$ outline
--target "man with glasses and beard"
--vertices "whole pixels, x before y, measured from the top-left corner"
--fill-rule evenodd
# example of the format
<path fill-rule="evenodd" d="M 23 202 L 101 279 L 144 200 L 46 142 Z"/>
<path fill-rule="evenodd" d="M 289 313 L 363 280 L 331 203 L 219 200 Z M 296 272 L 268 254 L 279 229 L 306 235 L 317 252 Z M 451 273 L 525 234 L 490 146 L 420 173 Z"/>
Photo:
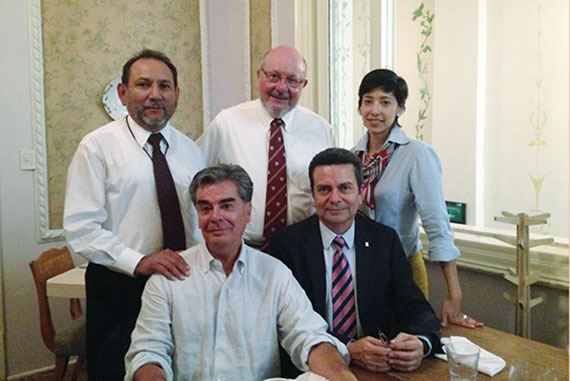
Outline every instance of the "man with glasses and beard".
<path fill-rule="evenodd" d="M 221 111 L 206 129 L 197 142 L 205 156 L 207 165 L 214 165 L 222 163 L 234 163 L 244 168 L 252 178 L 255 185 L 252 203 L 253 208 L 251 220 L 246 229 L 244 237 L 248 244 L 264 251 L 268 249 L 268 238 L 287 225 L 300 221 L 311 214 L 311 197 L 307 171 L 309 162 L 316 153 L 335 144 L 329 125 L 322 117 L 297 104 L 303 89 L 307 85 L 306 64 L 302 56 L 291 46 L 279 46 L 266 53 L 257 72 L 259 91 L 259 99 L 243 103 Z"/>

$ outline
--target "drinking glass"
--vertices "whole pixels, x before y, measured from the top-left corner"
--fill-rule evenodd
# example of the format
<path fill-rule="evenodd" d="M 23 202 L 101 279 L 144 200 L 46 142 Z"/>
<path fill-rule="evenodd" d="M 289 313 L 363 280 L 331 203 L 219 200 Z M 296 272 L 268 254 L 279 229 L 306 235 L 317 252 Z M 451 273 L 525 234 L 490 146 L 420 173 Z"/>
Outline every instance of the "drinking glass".
<path fill-rule="evenodd" d="M 448 362 L 448 368 L 451 381 L 475 381 L 477 378 L 477 370 L 480 351 L 479 347 L 471 343 L 460 342 L 458 343 L 453 343 L 445 345 Z"/>
<path fill-rule="evenodd" d="M 548 365 L 541 363 L 536 364 L 526 360 L 517 359 L 510 365 L 508 377 L 508 381 L 556 381 L 557 379 L 552 369 Z"/>

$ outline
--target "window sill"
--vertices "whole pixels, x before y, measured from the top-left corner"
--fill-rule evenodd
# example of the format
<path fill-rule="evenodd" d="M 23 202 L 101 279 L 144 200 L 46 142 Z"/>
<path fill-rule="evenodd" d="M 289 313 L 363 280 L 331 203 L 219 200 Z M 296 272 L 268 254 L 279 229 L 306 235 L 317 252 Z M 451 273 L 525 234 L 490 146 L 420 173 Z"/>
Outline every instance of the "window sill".
<path fill-rule="evenodd" d="M 509 267 L 516 268 L 516 253 L 515 248 L 493 237 L 494 233 L 515 237 L 514 232 L 496 229 L 478 227 L 459 224 L 451 224 L 455 234 L 455 243 L 461 253 L 461 257 L 457 261 L 458 267 L 464 268 L 485 273 L 502 275 L 508 272 Z M 555 243 L 538 246 L 530 249 L 530 264 L 531 272 L 535 272 L 538 277 L 538 284 L 549 287 L 568 290 L 569 276 L 569 250 L 568 239 L 554 237 Z M 420 227 L 420 238 L 426 254 L 429 246 L 424 232 Z M 531 233 L 531 239 L 547 238 L 549 237 Z"/>

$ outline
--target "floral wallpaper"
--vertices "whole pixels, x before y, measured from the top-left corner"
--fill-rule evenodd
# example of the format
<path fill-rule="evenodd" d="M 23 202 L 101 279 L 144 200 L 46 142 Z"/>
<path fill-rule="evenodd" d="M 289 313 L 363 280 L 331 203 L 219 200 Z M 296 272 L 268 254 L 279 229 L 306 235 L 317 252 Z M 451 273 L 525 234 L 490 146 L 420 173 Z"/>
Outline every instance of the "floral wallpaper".
<path fill-rule="evenodd" d="M 199 0 L 173 0 L 166 2 L 155 0 L 140 0 L 125 2 L 109 0 L 46 0 L 41 2 L 44 76 L 45 118 L 50 228 L 61 228 L 67 168 L 79 142 L 86 133 L 112 120 L 106 113 L 102 104 L 102 93 L 108 83 L 121 75 L 122 65 L 133 55 L 145 47 L 159 50 L 169 56 L 178 69 L 178 81 L 181 92 L 177 111 L 172 120 L 172 124 L 192 138 L 197 138 L 202 131 L 202 93 Z"/>
<path fill-rule="evenodd" d="M 250 0 L 250 51 L 251 73 L 251 99 L 258 98 L 258 91 L 257 70 L 265 53 L 271 48 L 271 0 Z"/>
<path fill-rule="evenodd" d="M 541 208 L 540 195 L 543 184 L 547 176 L 547 173 L 542 162 L 544 159 L 542 154 L 548 147 L 548 143 L 544 137 L 548 122 L 548 114 L 546 110 L 546 100 L 545 91 L 543 85 L 545 78 L 543 61 L 544 57 L 543 40 L 543 20 L 542 15 L 543 3 L 539 0 L 536 5 L 537 18 L 536 23 L 536 72 L 534 80 L 535 92 L 531 93 L 529 122 L 532 130 L 531 134 L 532 140 L 527 144 L 532 151 L 533 160 L 528 161 L 532 168 L 528 169 L 528 174 L 533 186 L 534 194 L 534 207 L 528 212 L 532 215 L 545 213 Z M 548 233 L 549 225 L 545 224 L 538 227 L 534 227 L 534 231 L 538 231 L 543 234 Z"/>
<path fill-rule="evenodd" d="M 423 36 L 422 41 L 416 54 L 417 70 L 417 75 L 421 82 L 421 86 L 418 91 L 420 96 L 421 107 L 417 115 L 417 121 L 415 125 L 416 133 L 416 139 L 423 141 L 424 137 L 423 132 L 430 109 L 432 96 L 429 81 L 429 67 L 426 56 L 432 52 L 431 46 L 432 42 L 430 38 L 432 36 L 433 28 L 434 13 L 429 9 L 424 7 L 423 1 L 418 8 L 413 12 L 412 21 L 417 22 L 421 28 L 420 34 Z"/>
<path fill-rule="evenodd" d="M 435 26 L 438 20 L 435 15 L 436 5 L 434 0 L 413 0 L 399 3 L 395 10 L 394 71 L 406 80 L 409 92 L 409 96 L 406 102 L 406 110 L 399 119 L 400 123 L 407 135 L 433 145 L 432 136 L 434 129 L 433 123 L 434 113 L 433 107 L 434 87 L 434 55 L 437 50 L 434 45 L 436 30 Z"/>

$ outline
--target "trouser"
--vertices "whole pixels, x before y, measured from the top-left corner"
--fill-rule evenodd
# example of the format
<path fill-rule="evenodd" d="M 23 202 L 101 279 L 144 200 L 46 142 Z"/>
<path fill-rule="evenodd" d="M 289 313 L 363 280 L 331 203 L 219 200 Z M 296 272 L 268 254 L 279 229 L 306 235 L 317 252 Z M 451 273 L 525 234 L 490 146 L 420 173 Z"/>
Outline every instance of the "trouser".
<path fill-rule="evenodd" d="M 408 258 L 408 260 L 412 268 L 413 275 L 413 279 L 424 295 L 427 301 L 429 298 L 429 286 L 427 272 L 423 256 L 423 250 L 421 250 Z"/>
<path fill-rule="evenodd" d="M 132 277 L 110 270 L 103 266 L 90 263 L 86 271 L 86 291 L 87 303 L 86 307 L 87 367 L 89 381 L 105 380 L 106 381 L 123 380 L 125 372 L 124 365 L 124 358 L 130 344 L 130 335 L 135 325 L 141 304 L 141 297 L 147 277 Z"/>

